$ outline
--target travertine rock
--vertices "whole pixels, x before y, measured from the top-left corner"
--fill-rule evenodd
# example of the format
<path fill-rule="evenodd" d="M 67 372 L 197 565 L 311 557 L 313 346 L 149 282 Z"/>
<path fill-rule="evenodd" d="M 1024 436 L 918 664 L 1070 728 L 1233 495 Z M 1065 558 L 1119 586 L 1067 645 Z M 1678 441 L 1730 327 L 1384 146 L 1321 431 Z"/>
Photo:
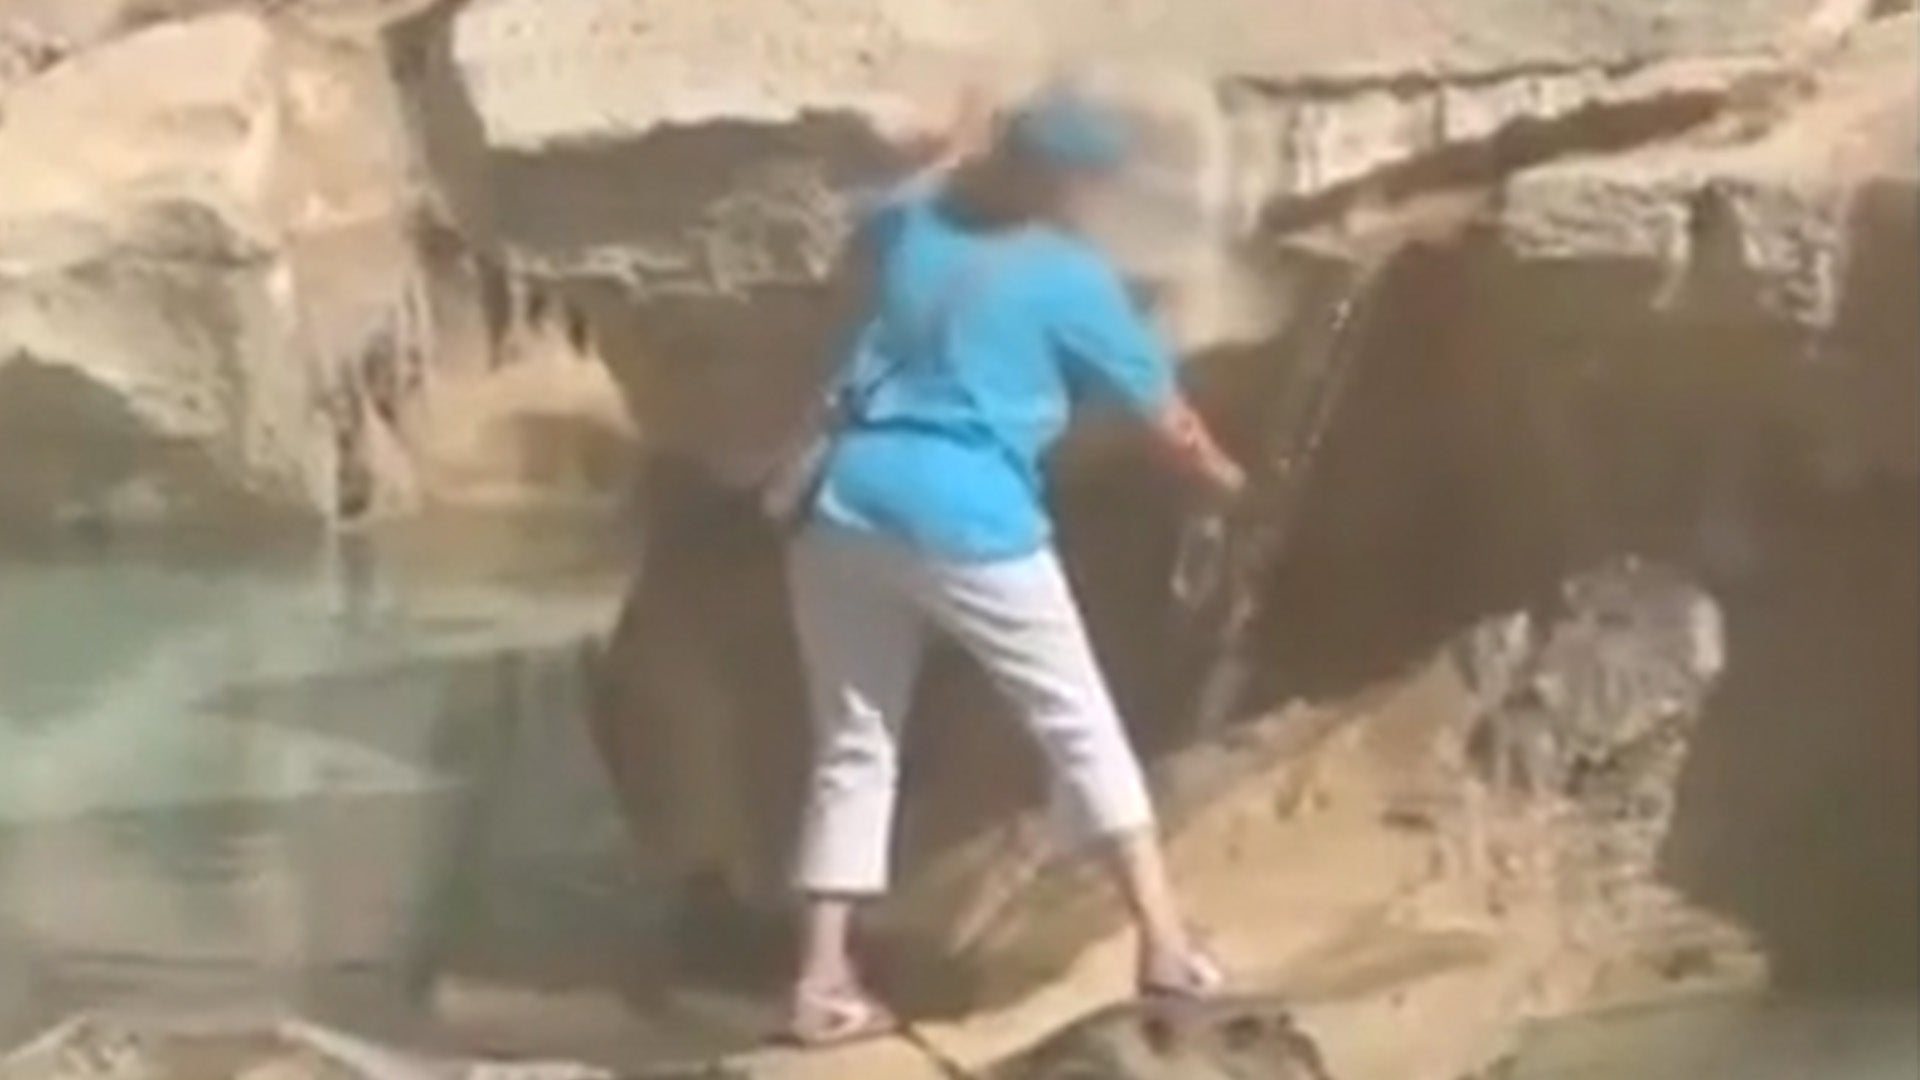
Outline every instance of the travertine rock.
<path fill-rule="evenodd" d="M 1387 341 L 1401 367 L 1433 366 L 1439 397 L 1487 389 L 1444 385 L 1455 374 L 1508 379 L 1549 406 L 1480 420 L 1548 432 L 1538 468 L 1547 489 L 1601 504 L 1587 518 L 1515 496 L 1508 510 L 1543 531 L 1572 522 L 1570 552 L 1633 550 L 1640 538 L 1621 521 L 1702 533 L 1700 566 L 1739 567 L 1750 528 L 1718 499 L 1725 461 L 1752 463 L 1738 442 L 1790 414 L 1817 458 L 1871 430 L 1879 461 L 1909 477 L 1896 448 L 1913 434 L 1915 329 L 1891 282 L 1911 279 L 1912 187 L 1913 25 L 1900 19 L 1870 25 L 1801 80 L 1742 82 L 1747 63 L 1648 68 L 1644 104 L 1706 99 L 1725 110 L 1716 122 L 1629 153 L 1574 121 L 1552 124 L 1545 156 L 1582 152 L 1504 183 L 1478 235 L 1456 245 L 1457 290 L 1426 287 L 1412 334 Z M 1380 810 L 1315 814 L 1261 848 L 1266 821 L 1249 809 L 1238 832 L 1190 824 L 1177 844 L 1213 923 L 1244 926 L 1228 952 L 1278 971 L 1314 949 L 1305 936 L 1355 911 L 1354 940 L 1402 929 L 1424 950 L 1439 927 L 1468 926 L 1472 942 L 1423 986 L 1451 1006 L 1457 1045 L 1426 1060 L 1389 1038 L 1407 1023 L 1391 1002 L 1412 980 L 1382 976 L 1380 992 L 1302 1019 L 1336 1067 L 1401 1077 L 1411 1065 L 1468 1068 L 1515 1015 L 1638 996 L 1696 975 L 1744 979 L 1754 972 L 1738 934 L 1702 918 L 1649 876 L 1653 849 L 1669 823 L 1680 743 L 1716 670 L 1714 617 L 1696 592 L 1642 568 L 1572 584 L 1568 622 L 1517 636 L 1525 693 L 1467 706 L 1430 682 L 1435 698 L 1403 714 L 1486 714 L 1446 734 L 1383 718 L 1370 732 L 1424 730 L 1461 771 L 1426 775 L 1410 748 L 1388 755 L 1414 792 L 1327 795 L 1325 774 L 1369 771 L 1317 735 L 1279 735 L 1247 805 L 1295 807 L 1351 798 Z M 962 1061 L 987 1062 L 1035 1042 L 1125 982 L 1125 950 L 1101 939 L 1102 907 L 1087 877 L 1048 877 L 1037 819 L 989 827 L 956 811 L 981 775 L 997 776 L 1002 805 L 1032 794 L 1017 741 L 994 742 L 983 696 L 936 679 L 916 716 L 939 766 L 916 773 L 906 816 L 909 885 L 891 917 L 900 938 L 977 959 L 978 985 L 936 964 L 951 993 L 984 1001 L 1022 993 L 1070 967 L 1068 979 L 1007 1015 L 975 1018 L 937 1036 Z M 685 575 L 674 569 L 671 588 L 724 596 L 748 615 L 677 618 L 637 595 L 660 645 L 615 644 L 657 658 L 706 640 L 729 643 L 626 717 L 660 730 L 726 717 L 696 733 L 703 762 L 743 755 L 724 775 L 767 776 L 766 717 L 795 713 L 769 681 L 744 690 L 720 661 L 790 674 L 790 659 L 765 628 L 780 615 L 779 598 L 717 570 Z M 682 358 L 702 356 L 701 320 L 738 331 L 731 314 L 778 294 L 783 341 L 806 322 L 795 293 L 755 280 L 740 299 L 698 304 L 671 290 L 647 294 L 645 267 L 593 282 L 613 295 L 636 287 L 658 326 L 692 327 Z M 784 823 L 735 805 L 687 831 L 702 855 L 752 892 L 761 851 L 780 851 Z M 1884 419 L 1872 426 L 1834 417 L 1831 393 L 1801 394 L 1802 380 L 1857 350 L 1879 393 L 1858 399 Z M 1084 591 L 1133 629 L 1153 621 L 1140 596 L 1107 579 Z M 1075 554 L 1153 543 L 1153 511 L 1141 510 Z M 695 535 L 753 535 L 724 508 L 711 520 L 664 511 Z M 1622 663 L 1639 671 L 1629 699 L 1585 706 Z M 1631 641 L 1658 641 L 1671 663 L 1648 668 L 1605 627 L 1631 625 Z M 709 374 L 665 384 L 744 393 L 751 376 Z M 1672 487 L 1665 501 L 1617 497 L 1618 483 Z M 1411 496 L 1410 481 L 1354 497 L 1384 503 Z M 1142 711 L 1139 732 L 1150 742 L 1173 721 Z M 1333 167 L 1301 184 L 1309 194 L 1348 175 Z M 1268 890 L 1250 864 L 1290 867 Z M 1493 623 L 1483 644 L 1536 624 Z M 742 335 L 740 369 L 767 354 Z M 1466 792 L 1485 802 L 1470 812 L 1443 809 Z M 1393 159 L 1356 154 L 1355 175 Z M 771 586 L 770 552 L 748 555 Z M 1434 496 L 1462 515 L 1457 488 Z M 1152 576 L 1166 565 L 1144 557 L 1134 570 Z M 1574 423 L 1591 407 L 1608 425 Z M 1435 484 L 1475 480 L 1437 471 Z M 693 271 L 674 288 L 700 289 Z"/>
<path fill-rule="evenodd" d="M 1168 813 L 1170 857 L 1202 923 L 1251 995 L 1186 1009 L 1105 1008 L 1123 993 L 1133 944 L 1111 899 L 1080 865 L 1049 865 L 1043 849 L 1026 858 L 1002 843 L 984 869 L 965 851 L 920 877 L 895 903 L 893 931 L 949 941 L 933 980 L 975 977 L 993 1008 L 898 1039 L 820 1054 L 771 1051 L 645 1076 L 787 1080 L 849 1076 L 907 1080 L 962 1074 L 1005 1080 L 1213 1080 L 1234 1077 L 1311 1080 L 1454 1080 L 1499 1058 L 1521 1022 L 1615 999 L 1751 982 L 1759 971 L 1741 936 L 1657 883 L 1653 847 L 1670 814 L 1677 764 L 1724 657 L 1717 606 L 1702 591 L 1667 569 L 1627 562 L 1571 579 L 1557 606 L 1482 624 L 1426 670 L 1340 710 L 1295 709 L 1175 758 L 1157 774 Z M 318 1041 L 302 1027 L 276 1047 L 234 1036 L 200 1039 L 204 1075 L 256 1076 L 255 1068 L 394 1077 L 545 1076 L 550 1070 L 371 1057 L 351 1041 Z M 0 1080 L 167 1075 L 194 1042 L 81 1024 L 0 1066 Z M 1500 764 L 1510 753 L 1528 763 L 1524 781 Z M 1010 831 L 1017 840 L 1041 827 L 1034 818 Z"/>
<path fill-rule="evenodd" d="M 577 493 L 601 498 L 619 486 L 631 428 L 593 352 L 589 333 L 555 306 L 510 305 L 462 246 L 425 226 L 411 147 L 383 50 L 367 35 L 325 33 L 237 10 L 129 30 L 19 84 L 7 96 L 0 136 L 0 413 L 7 417 L 0 506 L 15 524 L 171 517 L 221 508 L 346 520 L 413 509 L 427 503 Z"/>
<path fill-rule="evenodd" d="M 1504 188 L 1492 255 L 1475 274 L 1474 298 L 1459 315 L 1484 354 L 1504 358 L 1545 441 L 1572 519 L 1589 523 L 1661 503 L 1661 488 L 1704 491 L 1697 541 L 1724 573 L 1748 574 L 1764 559 L 1750 521 L 1759 461 L 1767 459 L 1838 490 L 1875 478 L 1920 474 L 1920 371 L 1914 363 L 1920 328 L 1913 304 L 1891 301 L 1920 270 L 1919 206 L 1920 109 L 1913 80 L 1919 27 L 1906 15 L 1866 28 L 1790 94 L 1754 101 L 1696 139 L 1633 154 L 1568 160 L 1521 173 Z M 1628 415 L 1651 436 L 1636 447 L 1611 434 Z"/>
<path fill-rule="evenodd" d="M 1015 1060 L 991 1069 L 992 1080 L 1072 1080 L 1076 1077 L 1109 1077 L 1118 1080 L 1229 1080 L 1239 1077 L 1260 1077 L 1272 1080 L 1332 1080 L 1315 1042 L 1299 1030 L 1283 1002 L 1277 999 L 1228 999 L 1181 1008 L 1120 1006 L 1089 1016 Z"/>
<path fill-rule="evenodd" d="M 1202 11 L 1163 3 L 959 6 L 940 0 L 882 7 L 845 0 L 804 5 L 744 24 L 733 11 L 652 11 L 607 0 L 529 6 L 509 0 L 434 8 L 422 0 L 315 0 L 274 6 L 194 0 L 13 0 L 0 12 L 8 99 L 8 266 L 39 267 L 28 303 L 107 304 L 122 322 L 51 316 L 5 351 L 30 358 L 34 416 L 73 415 L 15 456 L 14 504 L 107 517 L 234 495 L 349 518 L 449 499 L 495 501 L 547 485 L 601 496 L 624 480 L 611 464 L 633 437 L 609 416 L 610 390 L 582 373 L 481 377 L 429 408 L 438 372 L 485 372 L 498 340 L 439 329 L 486 299 L 448 300 L 486 283 L 418 237 L 414 219 L 444 212 L 514 280 L 539 279 L 564 297 L 655 443 L 719 464 L 755 456 L 805 396 L 824 331 L 813 291 L 845 234 L 844 194 L 884 170 L 878 131 L 913 122 L 971 76 L 1011 93 L 1053 62 L 1091 64 L 1157 123 L 1153 192 L 1117 220 L 1135 272 L 1159 282 L 1165 326 L 1188 348 L 1266 340 L 1284 320 L 1286 282 L 1246 246 L 1279 208 L 1354 194 L 1374 177 L 1539 124 L 1577 126 L 1584 110 L 1641 110 L 1656 130 L 1692 123 L 1741 81 L 1801 58 L 1868 15 L 1870 5 L 1840 0 L 1772 0 L 1643 11 L 1628 4 L 1485 1 L 1464 7 L 1386 0 L 1282 13 L 1238 0 L 1214 0 Z M 130 332 L 169 343 L 151 363 L 247 373 L 202 378 L 229 407 L 161 403 L 116 375 L 105 397 L 133 401 L 125 423 L 37 373 L 129 364 L 45 356 Z M 247 252 L 248 271 L 218 274 L 149 257 L 145 235 L 232 232 L 212 248 Z M 108 261 L 152 270 L 107 298 L 44 267 Z M 562 432 L 563 462 L 533 462 L 484 431 Z M 213 332 L 215 306 L 250 333 L 242 362 L 215 358 L 238 334 Z M 128 330 L 133 310 L 201 310 Z M 177 211 L 203 224 L 124 225 Z M 132 71 L 154 95 L 123 92 Z M 130 456 L 170 463 L 130 470 Z M 173 326 L 206 326 L 178 342 Z"/>
<path fill-rule="evenodd" d="M 189 20 L 225 9 L 269 13 L 275 18 L 319 31 L 352 33 L 386 25 L 432 7 L 437 0 L 215 0 L 5 0 L 0 3 L 0 21 L 31 29 L 38 35 L 76 49 L 92 47 L 118 36 L 160 23 Z"/>
<path fill-rule="evenodd" d="M 655 11 L 611 0 L 485 0 L 415 35 L 412 73 L 440 186 L 457 216 L 527 274 L 555 281 L 591 310 L 617 378 L 657 443 L 723 464 L 755 451 L 803 402 L 823 329 L 813 293 L 846 234 L 845 194 L 885 173 L 889 156 L 874 135 L 935 112 L 969 78 L 1011 95 L 1058 63 L 1085 68 L 1156 124 L 1154 160 L 1119 219 L 1133 271 L 1159 284 L 1164 325 L 1186 349 L 1267 340 L 1285 316 L 1284 286 L 1247 247 L 1276 206 L 1339 193 L 1372 177 L 1532 125 L 1568 123 L 1591 110 L 1628 110 L 1657 130 L 1698 122 L 1732 86 L 1844 31 L 1867 12 L 1852 0 L 1686 5 L 1649 13 L 1630 5 L 1491 1 L 1464 6 L 1385 1 L 1291 9 L 1219 0 L 1200 8 L 1162 3 L 962 6 L 938 0 L 895 6 L 840 0 L 787 7 L 774 21 L 742 22 L 731 9 Z"/>
<path fill-rule="evenodd" d="M 28 432 L 9 457 L 7 493 L 17 512 L 93 514 L 128 486 L 148 488 L 164 503 L 216 500 L 243 494 L 280 508 L 331 508 L 347 481 L 340 423 L 360 414 L 327 402 L 341 388 L 337 370 L 384 339 L 385 364 L 404 366 L 417 359 L 418 332 L 409 309 L 409 258 L 393 216 L 405 194 L 379 173 L 394 147 L 354 125 L 373 117 L 351 96 L 366 83 L 285 42 L 253 15 L 231 14 L 154 27 L 85 54 L 14 90 L 0 137 L 0 373 L 9 407 L 32 395 Z M 317 287 L 311 281 L 344 262 L 356 268 Z"/>
<path fill-rule="evenodd" d="M 1726 659 L 1719 607 L 1698 587 L 1669 568 L 1626 559 L 1576 576 L 1541 610 L 1490 619 L 1460 635 L 1437 663 L 1342 710 L 1294 709 L 1216 743 L 1191 747 L 1158 770 L 1173 864 L 1202 924 L 1253 994 L 1172 1015 L 1108 1005 L 1124 993 L 1133 954 L 1115 906 L 1087 867 L 1052 864 L 1041 815 L 1023 820 L 918 872 L 887 909 L 894 984 L 908 993 L 973 1005 L 960 1019 L 923 1025 L 916 1037 L 964 1074 L 1023 1080 L 1093 1076 L 1145 1080 L 1254 1076 L 1352 1080 L 1455 1080 L 1499 1061 L 1521 1021 L 1676 992 L 1754 985 L 1764 968 L 1741 932 L 1690 905 L 1656 878 L 1655 865 L 1689 739 Z M 744 1078 L 778 1080 L 805 1066 L 833 1075 L 941 1075 L 907 1041 L 842 1056 L 750 1055 L 727 1064 Z M 927 969 L 911 961 L 913 943 L 941 958 Z"/>
<path fill-rule="evenodd" d="M 761 444 L 809 388 L 825 331 L 816 288 L 846 232 L 846 195 L 893 164 L 879 136 L 974 73 L 1009 91 L 1055 60 L 1090 61 L 1154 122 L 1156 204 L 1124 221 L 1122 254 L 1159 291 L 1168 332 L 1196 354 L 1283 352 L 1295 298 L 1270 234 L 1375 213 L 1407 192 L 1459 183 L 1499 187 L 1449 323 L 1463 341 L 1430 344 L 1489 357 L 1524 389 L 1556 490 L 1593 505 L 1555 519 L 1609 552 L 1631 546 L 1603 533 L 1668 469 L 1693 469 L 1712 496 L 1697 528 L 1718 567 L 1754 560 L 1740 510 L 1754 433 L 1784 420 L 1798 457 L 1837 482 L 1918 472 L 1914 19 L 1848 0 L 1697 2 L 1322 0 L 1285 9 L 1239 0 L 885 5 L 819 0 L 746 16 L 725 6 L 490 0 L 445 7 L 377 41 L 372 32 L 427 5 L 338 0 L 281 4 L 9 0 L 0 24 L 0 516 L 113 518 L 240 502 L 342 519 L 456 501 L 604 494 L 621 487 L 636 426 L 662 451 L 648 485 L 649 561 L 612 650 L 601 735 L 638 817 L 661 825 L 674 859 L 752 897 L 776 890 L 803 735 L 772 537 L 698 472 Z M 1233 745 L 1187 748 L 1174 768 L 1211 797 L 1176 796 L 1181 859 L 1231 946 L 1289 987 L 1337 983 L 1297 1011 L 1339 1076 L 1392 1076 L 1472 1059 L 1516 1013 L 1641 992 L 1728 944 L 1644 876 L 1709 664 L 1691 630 L 1660 641 L 1678 710 L 1591 698 L 1617 662 L 1639 670 L 1640 588 L 1679 595 L 1639 574 L 1575 583 L 1570 621 L 1492 623 L 1475 640 L 1472 694 L 1437 669 L 1379 708 L 1274 721 Z M 984 1064 L 1029 1046 L 1118 987 L 1125 960 L 1081 877 L 1046 875 L 1036 822 L 996 818 L 1037 794 L 1025 749 L 978 685 L 935 669 L 917 739 L 943 766 L 916 782 L 906 821 L 908 888 L 893 923 L 910 941 L 988 973 L 972 992 L 1004 1000 L 1072 967 L 1052 996 L 940 1033 L 958 1057 Z M 1129 680 L 1168 652 L 1163 505 L 1137 506 L 1068 516 L 1069 545 L 1112 668 Z M 1455 1045 L 1408 1051 L 1398 994 L 1448 1018 Z M 1135 695 L 1147 744 L 1182 734 L 1151 695 Z M 1650 407 L 1689 441 L 1640 439 Z M 1670 625 L 1701 626 L 1690 593 Z M 1625 605 L 1626 652 L 1604 611 Z M 1072 476 L 1097 489 L 1106 458 Z M 1652 516 L 1699 512 L 1679 498 Z"/>
<path fill-rule="evenodd" d="M 1460 639 L 1479 688 L 1470 689 L 1445 662 L 1343 717 L 1298 712 L 1265 722 L 1230 745 L 1195 748 L 1160 773 L 1174 867 L 1221 952 L 1262 989 L 1287 1000 L 1337 1077 L 1455 1078 L 1492 1060 L 1516 1020 L 1653 991 L 1663 983 L 1738 982 L 1754 977 L 1753 957 L 1738 933 L 1685 903 L 1655 879 L 1656 840 L 1667 828 L 1684 745 L 1722 660 L 1717 608 L 1701 591 L 1659 568 L 1623 563 L 1570 581 L 1563 615 L 1547 615 L 1538 634 L 1508 634 L 1512 623 L 1498 619 Z M 990 859 L 962 853 L 918 880 L 891 912 L 896 933 L 950 936 L 950 956 L 984 972 L 978 990 L 991 1001 L 1063 965 L 1068 974 L 1006 1007 L 931 1030 L 929 1038 L 962 1064 L 994 1059 L 1031 1042 L 1123 988 L 1132 948 L 1108 899 L 1087 870 L 1048 866 L 1044 846 L 1022 852 L 1011 833 Z M 1488 745 L 1538 747 L 1543 759 L 1577 764 L 1530 788 L 1487 766 Z M 1503 688 L 1495 668 L 1526 673 Z"/>
<path fill-rule="evenodd" d="M 475 83 L 473 95 L 494 146 L 515 149 L 622 138 L 665 124 L 715 120 L 788 121 L 807 111 L 885 107 L 889 98 L 972 69 L 1014 78 L 1050 63 L 1088 59 L 1152 60 L 1204 75 L 1309 85 L 1484 77 L 1521 70 L 1593 69 L 1680 55 L 1766 50 L 1814 19 L 1844 21 L 1864 13 L 1864 3 L 1781 0 L 1667 5 L 1657 10 L 1621 3 L 1494 0 L 1447 4 L 1417 0 L 1320 0 L 1283 9 L 1244 0 L 1211 0 L 1198 5 L 1139 0 L 1118 4 L 1077 0 L 1039 8 L 1005 0 L 980 5 L 934 0 L 888 5 L 864 0 L 822 0 L 780 9 L 772 19 L 746 23 L 734 13 L 699 8 L 658 10 L 612 0 L 569 0 L 558 4 L 485 0 L 460 17 L 455 52 Z"/>

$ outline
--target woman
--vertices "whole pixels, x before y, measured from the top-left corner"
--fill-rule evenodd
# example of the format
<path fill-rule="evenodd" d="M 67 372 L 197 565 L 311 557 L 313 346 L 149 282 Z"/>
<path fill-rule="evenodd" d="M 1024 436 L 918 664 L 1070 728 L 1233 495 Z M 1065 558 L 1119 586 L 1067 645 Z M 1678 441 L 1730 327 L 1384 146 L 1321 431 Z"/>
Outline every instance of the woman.
<path fill-rule="evenodd" d="M 902 187 L 871 213 L 856 247 L 866 261 L 865 308 L 841 383 L 846 409 L 807 521 L 790 554 L 793 599 L 815 726 L 816 751 L 794 882 L 804 899 L 801 966 L 791 995 L 791 1035 L 818 1046 L 884 1031 L 893 1019 L 864 989 L 848 946 L 856 905 L 885 891 L 896 794 L 900 729 L 929 630 L 947 633 L 972 654 L 1012 701 L 1045 756 L 1071 837 L 1093 849 L 1117 885 L 1139 932 L 1138 990 L 1147 995 L 1198 996 L 1216 990 L 1221 976 L 1191 941 L 1167 879 L 1146 784 L 1091 649 L 1051 541 L 1040 469 L 1078 402 L 1106 404 L 1136 416 L 1176 464 L 1225 496 L 1239 491 L 1242 472 L 1224 455 L 1176 389 L 1173 360 L 1132 305 L 1116 269 L 1072 228 L 1076 214 L 1127 158 L 1129 132 L 1119 115 L 1058 89 L 1017 109 L 981 154 Z"/>

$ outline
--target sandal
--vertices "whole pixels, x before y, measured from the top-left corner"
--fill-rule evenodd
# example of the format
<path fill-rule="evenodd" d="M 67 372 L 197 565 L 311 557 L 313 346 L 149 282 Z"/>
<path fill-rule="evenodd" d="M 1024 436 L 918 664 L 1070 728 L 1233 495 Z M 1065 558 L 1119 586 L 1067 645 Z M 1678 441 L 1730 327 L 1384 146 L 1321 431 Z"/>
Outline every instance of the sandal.
<path fill-rule="evenodd" d="M 783 1040 L 804 1048 L 823 1049 L 897 1034 L 902 1026 L 892 1012 L 855 984 L 827 987 L 803 987 L 796 991 Z"/>

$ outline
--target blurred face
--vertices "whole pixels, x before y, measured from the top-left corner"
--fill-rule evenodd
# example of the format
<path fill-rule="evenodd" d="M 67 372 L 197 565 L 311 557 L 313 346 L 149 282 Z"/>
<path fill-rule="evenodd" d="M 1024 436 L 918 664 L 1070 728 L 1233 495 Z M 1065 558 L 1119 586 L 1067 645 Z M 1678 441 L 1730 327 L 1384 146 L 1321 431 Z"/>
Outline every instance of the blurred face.
<path fill-rule="evenodd" d="M 1064 224 L 1082 231 L 1092 231 L 1104 207 L 1112 202 L 1117 190 L 1118 174 L 1115 170 L 1082 170 L 1064 172 L 1060 175 L 1058 202 L 1060 217 Z"/>
<path fill-rule="evenodd" d="M 1021 216 L 1053 222 L 1069 228 L 1081 229 L 1090 223 L 1102 202 L 1111 192 L 1115 178 L 1113 170 L 1067 167 L 1036 161 L 1010 148 L 1001 155 L 1000 170 L 1014 203 Z"/>

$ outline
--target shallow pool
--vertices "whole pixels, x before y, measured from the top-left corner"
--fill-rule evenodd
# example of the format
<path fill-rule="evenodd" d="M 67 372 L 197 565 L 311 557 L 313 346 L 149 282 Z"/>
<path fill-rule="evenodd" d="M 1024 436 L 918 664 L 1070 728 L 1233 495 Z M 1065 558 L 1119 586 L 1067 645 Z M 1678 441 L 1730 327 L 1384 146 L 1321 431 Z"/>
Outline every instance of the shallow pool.
<path fill-rule="evenodd" d="M 635 561 L 617 534 L 593 523 L 471 523 L 318 544 L 76 548 L 0 555 L 0 1047 L 82 1009 L 281 1007 L 379 1039 L 439 1042 L 445 1050 L 634 1063 L 738 1047 L 769 1019 L 763 1000 L 660 983 L 665 890 L 629 836 L 587 737 L 593 665 L 629 584 Z M 1920 1008 L 1910 999 L 1692 1003 L 1547 1025 L 1530 1034 L 1507 1080 L 1879 1080 L 1920 1075 Z"/>
<path fill-rule="evenodd" d="M 1520 1056 L 1502 1080 L 1907 1080 L 1920 1075 L 1920 1000 L 1877 998 L 1779 1001 L 1707 1000 L 1653 1009 L 1632 1010 L 1544 1026 L 1529 1037 Z"/>
<path fill-rule="evenodd" d="M 607 936 L 643 933 L 651 892 L 590 748 L 584 723 L 597 644 L 615 619 L 632 567 L 610 532 L 581 525 L 469 522 L 432 537 L 401 533 L 317 544 L 76 548 L 0 555 L 0 1037 L 16 1038 L 76 1008 L 275 1004 L 338 1017 L 408 1015 L 482 943 L 505 933 L 582 935 L 597 918 Z"/>

